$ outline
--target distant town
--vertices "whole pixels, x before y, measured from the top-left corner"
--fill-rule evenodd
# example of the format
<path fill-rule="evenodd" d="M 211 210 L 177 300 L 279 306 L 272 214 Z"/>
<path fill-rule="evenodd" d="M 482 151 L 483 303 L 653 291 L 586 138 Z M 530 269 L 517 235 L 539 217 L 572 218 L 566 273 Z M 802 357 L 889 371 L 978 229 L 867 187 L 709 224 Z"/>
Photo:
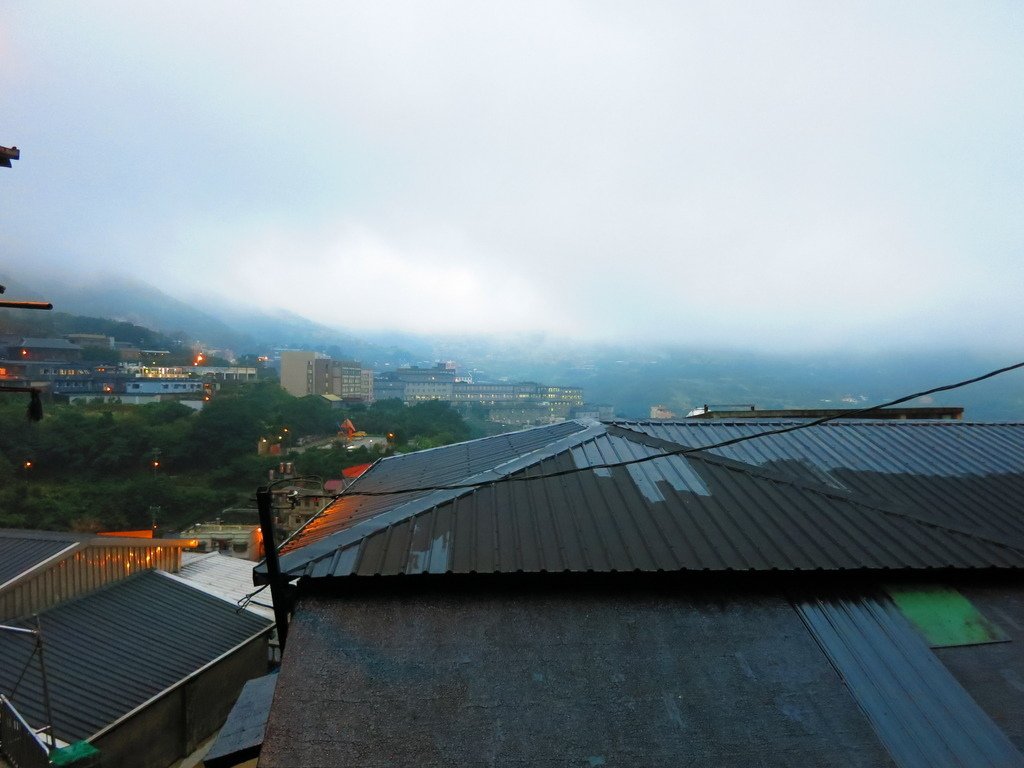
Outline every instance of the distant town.
<path fill-rule="evenodd" d="M 369 369 L 354 360 L 338 360 L 312 350 L 276 350 L 265 356 L 248 356 L 252 365 L 238 365 L 230 351 L 195 347 L 190 364 L 173 364 L 170 350 L 150 350 L 101 334 L 76 333 L 54 338 L 33 338 L 0 334 L 0 386 L 36 387 L 48 397 L 67 402 L 114 402 L 129 405 L 175 400 L 198 410 L 225 386 L 255 381 L 266 376 L 277 376 L 284 390 L 296 397 L 316 395 L 335 405 L 367 404 L 393 398 L 409 405 L 426 401 L 446 402 L 464 413 L 472 408 L 492 422 L 511 427 L 551 424 L 571 418 L 613 418 L 613 406 L 587 404 L 581 387 L 546 385 L 538 382 L 476 381 L 471 373 L 461 373 L 454 361 L 441 362 L 431 367 L 412 366 L 382 372 Z"/>

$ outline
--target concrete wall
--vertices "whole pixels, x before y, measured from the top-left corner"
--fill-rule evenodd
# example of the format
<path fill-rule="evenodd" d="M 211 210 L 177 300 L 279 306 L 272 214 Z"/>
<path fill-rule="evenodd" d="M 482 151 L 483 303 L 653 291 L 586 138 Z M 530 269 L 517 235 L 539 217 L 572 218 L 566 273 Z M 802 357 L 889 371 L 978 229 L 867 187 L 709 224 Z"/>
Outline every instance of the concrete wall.
<path fill-rule="evenodd" d="M 245 682 L 267 673 L 267 636 L 265 635 L 245 646 L 196 677 L 168 693 L 109 732 L 91 742 L 101 751 L 103 768 L 165 768 L 173 762 L 193 752 L 200 743 L 223 725 Z"/>
<path fill-rule="evenodd" d="M 307 377 L 307 365 L 317 358 L 316 353 L 309 351 L 283 351 L 281 355 L 280 382 L 281 387 L 294 396 L 301 397 L 313 392 Z"/>

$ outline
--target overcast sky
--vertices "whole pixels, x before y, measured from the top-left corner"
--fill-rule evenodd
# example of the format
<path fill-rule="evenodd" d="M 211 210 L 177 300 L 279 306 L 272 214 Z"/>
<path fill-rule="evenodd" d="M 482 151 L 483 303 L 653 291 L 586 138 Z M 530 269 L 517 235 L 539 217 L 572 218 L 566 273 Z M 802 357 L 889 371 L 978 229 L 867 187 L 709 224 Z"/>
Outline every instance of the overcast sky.
<path fill-rule="evenodd" d="M 592 339 L 684 341 L 776 348 L 920 344 L 1020 348 L 1024 316 L 1024 4 L 1012 2 L 747 3 L 619 2 L 266 2 L 110 0 L 76 3 L 6 0 L 0 7 L 0 144 L 22 148 L 22 159 L 0 173 L 0 268 L 28 280 L 42 268 L 127 272 L 182 298 L 201 291 L 292 310 L 335 326 L 429 331 L 537 331 Z"/>

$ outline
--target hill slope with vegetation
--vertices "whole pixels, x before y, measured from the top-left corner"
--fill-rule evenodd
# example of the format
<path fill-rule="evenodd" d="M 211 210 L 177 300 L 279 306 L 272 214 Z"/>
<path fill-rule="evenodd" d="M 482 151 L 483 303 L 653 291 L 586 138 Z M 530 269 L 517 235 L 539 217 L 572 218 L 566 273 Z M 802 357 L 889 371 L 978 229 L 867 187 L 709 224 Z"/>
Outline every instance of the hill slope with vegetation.
<path fill-rule="evenodd" d="M 178 530 L 193 522 L 214 518 L 224 507 L 250 507 L 254 489 L 267 481 L 267 471 L 284 459 L 295 460 L 299 472 L 340 478 L 342 468 L 374 460 L 365 448 L 350 451 L 341 443 L 291 456 L 300 436 L 333 436 L 344 418 L 351 418 L 361 430 L 376 434 L 394 433 L 394 450 L 411 450 L 463 440 L 475 436 L 460 416 L 444 403 L 430 402 L 407 407 L 396 400 L 335 411 L 320 397 L 293 398 L 273 382 L 259 382 L 219 395 L 198 413 L 177 402 L 163 402 L 134 407 L 119 404 L 47 405 L 44 420 L 36 424 L 25 419 L 27 396 L 8 394 L 0 398 L 0 526 L 91 531 L 148 528 L 155 520 L 162 530 Z M 282 455 L 257 456 L 257 445 L 264 436 L 275 442 L 280 434 Z"/>

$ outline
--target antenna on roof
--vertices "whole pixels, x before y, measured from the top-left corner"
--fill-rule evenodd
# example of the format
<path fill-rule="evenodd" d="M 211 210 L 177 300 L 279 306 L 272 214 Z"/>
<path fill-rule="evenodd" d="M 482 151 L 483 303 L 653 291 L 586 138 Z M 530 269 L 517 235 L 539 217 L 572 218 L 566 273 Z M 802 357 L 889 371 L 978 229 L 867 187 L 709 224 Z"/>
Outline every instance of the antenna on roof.
<path fill-rule="evenodd" d="M 35 629 L 0 624 L 0 630 L 20 634 L 25 634 L 33 636 L 35 641 L 33 649 L 10 693 L 10 697 L 14 697 L 20 684 L 32 661 L 38 653 L 39 660 L 40 678 L 44 709 L 48 724 L 38 729 L 32 729 L 35 737 L 44 732 L 49 742 L 48 751 L 52 751 L 56 747 L 56 743 L 47 674 L 44 661 L 42 628 L 38 613 L 34 617 L 36 625 Z"/>

